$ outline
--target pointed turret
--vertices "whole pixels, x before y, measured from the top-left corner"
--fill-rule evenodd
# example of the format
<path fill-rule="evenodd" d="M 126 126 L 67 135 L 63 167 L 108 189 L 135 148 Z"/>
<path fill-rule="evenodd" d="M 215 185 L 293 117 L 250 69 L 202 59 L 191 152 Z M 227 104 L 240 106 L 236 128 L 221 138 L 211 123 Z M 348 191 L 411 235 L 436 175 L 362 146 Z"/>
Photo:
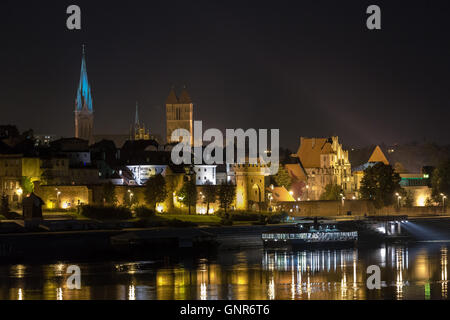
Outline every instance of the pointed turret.
<path fill-rule="evenodd" d="M 179 103 L 179 101 L 175 91 L 174 87 L 172 87 L 169 93 L 169 95 L 166 101 L 166 104 L 175 104 Z"/>
<path fill-rule="evenodd" d="M 181 92 L 180 99 L 180 103 L 184 104 L 188 104 L 192 103 L 192 100 L 187 90 L 186 86 L 184 86 Z"/>

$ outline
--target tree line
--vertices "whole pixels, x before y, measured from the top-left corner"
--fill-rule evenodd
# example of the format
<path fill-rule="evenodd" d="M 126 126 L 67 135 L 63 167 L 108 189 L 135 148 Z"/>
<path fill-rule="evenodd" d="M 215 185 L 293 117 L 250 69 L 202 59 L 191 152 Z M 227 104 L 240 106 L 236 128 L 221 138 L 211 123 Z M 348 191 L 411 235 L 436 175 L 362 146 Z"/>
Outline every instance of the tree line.
<path fill-rule="evenodd" d="M 182 187 L 178 190 L 174 191 L 175 195 L 180 203 L 187 207 L 190 215 L 195 209 L 196 205 L 199 200 L 207 206 L 206 213 L 209 214 L 211 205 L 218 201 L 222 210 L 227 214 L 236 198 L 236 188 L 233 184 L 225 182 L 219 185 L 213 185 L 209 182 L 204 185 L 201 194 L 198 191 L 195 181 L 195 175 L 190 177 L 184 176 Z M 162 203 L 169 197 L 174 195 L 165 178 L 160 174 L 149 178 L 145 184 L 144 189 L 144 197 L 146 205 L 153 210 L 156 211 L 158 203 Z M 109 206 L 118 206 L 118 201 L 114 185 L 110 182 L 103 185 L 102 194 L 103 204 Z M 138 205 L 138 198 L 129 190 L 123 194 L 122 205 L 128 208 L 132 208 Z"/>

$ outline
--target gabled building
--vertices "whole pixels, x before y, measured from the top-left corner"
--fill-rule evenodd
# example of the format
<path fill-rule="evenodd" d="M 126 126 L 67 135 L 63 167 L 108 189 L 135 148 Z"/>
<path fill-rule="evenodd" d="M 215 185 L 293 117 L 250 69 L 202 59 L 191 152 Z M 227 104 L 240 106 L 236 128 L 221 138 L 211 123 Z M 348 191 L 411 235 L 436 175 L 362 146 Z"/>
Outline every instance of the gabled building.
<path fill-rule="evenodd" d="M 0 195 L 6 195 L 10 204 L 14 207 L 16 205 L 21 201 L 23 193 L 21 186 L 22 177 L 27 177 L 33 182 L 39 180 L 41 175 L 39 158 L 31 157 L 25 157 L 21 154 L 0 154 Z"/>
<path fill-rule="evenodd" d="M 427 198 L 431 197 L 431 192 L 429 174 L 427 174 L 426 170 L 419 173 L 412 173 L 404 172 L 404 170 L 397 162 L 393 169 L 401 176 L 400 185 L 406 192 L 410 193 L 410 197 L 412 198 L 414 206 L 425 206 Z M 364 170 L 373 166 L 378 163 L 382 163 L 386 165 L 390 165 L 390 162 L 379 146 L 376 146 L 374 149 L 367 162 L 353 169 L 353 172 L 356 190 L 359 190 L 361 186 L 361 182 L 364 176 Z"/>
<path fill-rule="evenodd" d="M 299 159 L 301 164 L 307 175 L 307 191 L 309 200 L 318 200 L 325 189 L 325 185 L 332 184 L 337 185 L 341 187 L 345 194 L 349 194 L 354 191 L 351 170 L 351 165 L 348 158 L 348 151 L 344 150 L 342 146 L 339 142 L 337 136 L 329 138 L 300 138 L 300 145 L 296 155 Z"/>

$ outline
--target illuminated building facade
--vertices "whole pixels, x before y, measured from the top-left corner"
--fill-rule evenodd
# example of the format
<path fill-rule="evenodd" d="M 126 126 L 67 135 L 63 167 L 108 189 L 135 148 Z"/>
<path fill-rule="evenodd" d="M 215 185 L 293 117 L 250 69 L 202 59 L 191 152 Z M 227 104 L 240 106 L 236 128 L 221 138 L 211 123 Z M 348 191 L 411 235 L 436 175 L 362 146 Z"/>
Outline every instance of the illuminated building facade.
<path fill-rule="evenodd" d="M 130 165 L 126 167 L 131 171 L 132 175 L 133 173 L 134 181 L 130 183 L 132 184 L 141 185 L 145 185 L 146 183 L 151 177 L 159 174 L 164 175 L 166 170 L 167 165 L 157 165 L 145 164 L 143 165 Z"/>
<path fill-rule="evenodd" d="M 196 185 L 203 185 L 207 184 L 216 185 L 216 165 L 197 165 L 195 166 L 194 167 L 194 171 L 196 175 Z"/>
<path fill-rule="evenodd" d="M 398 167 L 402 167 L 396 162 L 395 170 L 401 177 L 400 186 L 408 193 L 412 200 L 412 205 L 418 207 L 424 207 L 428 198 L 431 198 L 432 191 L 429 186 L 430 184 L 429 174 L 423 173 L 411 173 L 399 171 Z M 355 184 L 355 190 L 359 190 L 361 186 L 361 182 L 364 176 L 364 170 L 378 163 L 382 163 L 386 165 L 390 165 L 390 162 L 379 146 L 376 146 L 371 155 L 367 163 L 354 168 L 353 173 Z"/>
<path fill-rule="evenodd" d="M 24 192 L 21 187 L 21 183 L 22 177 L 28 177 L 33 182 L 39 180 L 41 175 L 40 162 L 39 158 L 32 158 L 24 157 L 20 154 L 16 155 L 12 154 L 10 155 L 2 154 L 0 157 L 0 194 L 7 196 L 10 204 L 16 204 L 20 203 Z"/>
<path fill-rule="evenodd" d="M 269 175 L 270 171 L 265 165 L 259 163 L 257 164 L 252 164 L 247 163 L 243 164 L 236 164 L 231 166 L 234 173 L 236 186 L 236 210 L 251 210 L 255 211 L 259 210 L 265 201 L 265 177 Z"/>
<path fill-rule="evenodd" d="M 311 200 L 319 200 L 321 195 L 324 191 L 326 185 L 331 184 L 337 185 L 341 187 L 345 194 L 354 192 L 353 179 L 351 172 L 351 165 L 348 156 L 348 151 L 344 150 L 342 146 L 339 142 L 337 136 L 329 138 L 300 138 L 300 145 L 296 155 L 299 159 L 307 175 L 308 198 Z"/>

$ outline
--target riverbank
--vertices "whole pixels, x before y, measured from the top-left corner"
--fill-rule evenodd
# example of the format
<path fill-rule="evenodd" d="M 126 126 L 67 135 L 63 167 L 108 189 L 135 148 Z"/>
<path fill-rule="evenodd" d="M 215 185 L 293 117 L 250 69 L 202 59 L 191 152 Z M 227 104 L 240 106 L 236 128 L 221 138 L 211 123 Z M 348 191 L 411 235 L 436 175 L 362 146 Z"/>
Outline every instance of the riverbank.
<path fill-rule="evenodd" d="M 37 232 L 26 231 L 26 227 L 21 220 L 3 222 L 2 227 L 8 226 L 10 231 L 0 234 L 0 259 L 4 261 L 11 259 L 21 259 L 25 261 L 44 258 L 67 259 L 74 259 L 79 258 L 92 259 L 101 257 L 134 256 L 150 256 L 156 254 L 166 254 L 170 252 L 182 252 L 188 254 L 197 251 L 224 250 L 230 250 L 262 247 L 261 233 L 286 228 L 292 228 L 292 224 L 220 226 L 208 225 L 181 228 L 165 227 L 137 228 L 128 222 L 113 222 L 97 224 L 93 221 L 68 220 L 57 220 L 41 222 L 48 230 L 42 228 Z M 415 217 L 402 224 L 403 230 L 412 236 L 410 241 L 437 241 L 450 239 L 450 217 Z M 346 217 L 335 220 L 339 224 L 355 224 L 360 223 L 361 219 Z M 72 226 L 75 230 L 66 230 L 68 224 Z M 61 224 L 64 230 L 60 230 Z M 19 231 L 13 229 L 17 227 Z"/>
<path fill-rule="evenodd" d="M 215 250 L 219 248 L 225 250 L 262 246 L 260 234 L 270 229 L 284 227 L 279 225 L 267 226 L 247 226 L 213 227 L 167 228 L 128 228 L 117 230 L 86 230 L 42 232 L 31 232 L 0 234 L 0 256 L 2 260 L 9 259 L 26 259 L 55 258 L 62 259 L 89 258 L 139 255 L 145 256 L 179 250 L 187 251 L 210 250 Z"/>

